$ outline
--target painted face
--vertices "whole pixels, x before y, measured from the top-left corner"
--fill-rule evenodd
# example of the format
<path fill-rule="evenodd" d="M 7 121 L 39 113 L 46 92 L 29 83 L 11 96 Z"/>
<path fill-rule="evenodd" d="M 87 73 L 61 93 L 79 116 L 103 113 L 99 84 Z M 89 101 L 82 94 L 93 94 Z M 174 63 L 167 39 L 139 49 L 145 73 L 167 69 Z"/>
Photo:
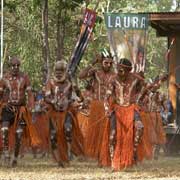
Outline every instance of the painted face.
<path fill-rule="evenodd" d="M 150 91 L 155 92 L 159 89 L 160 85 L 156 83 L 152 88 L 152 90 Z"/>
<path fill-rule="evenodd" d="M 63 67 L 56 67 L 55 70 L 55 76 L 58 80 L 62 80 L 65 79 L 66 69 Z"/>
<path fill-rule="evenodd" d="M 120 76 L 124 76 L 125 72 L 125 70 L 122 66 L 118 65 L 117 68 L 119 77 Z"/>
<path fill-rule="evenodd" d="M 112 63 L 113 63 L 111 58 L 104 58 L 102 62 L 102 66 L 104 71 L 106 72 L 110 71 L 111 67 L 112 67 Z"/>
<path fill-rule="evenodd" d="M 124 67 L 120 65 L 117 66 L 118 74 L 120 77 L 123 77 L 127 76 L 130 71 L 129 70 L 127 67 Z"/>
<path fill-rule="evenodd" d="M 11 63 L 11 67 L 12 73 L 14 76 L 18 75 L 20 67 L 20 61 L 17 59 L 12 59 Z"/>

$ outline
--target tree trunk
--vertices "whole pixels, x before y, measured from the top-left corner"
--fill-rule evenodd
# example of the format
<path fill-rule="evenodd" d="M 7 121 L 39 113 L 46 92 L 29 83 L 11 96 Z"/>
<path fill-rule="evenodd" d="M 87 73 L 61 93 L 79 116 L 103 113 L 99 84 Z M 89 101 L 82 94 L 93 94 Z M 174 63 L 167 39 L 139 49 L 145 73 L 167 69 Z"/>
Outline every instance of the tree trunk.
<path fill-rule="evenodd" d="M 50 52 L 49 48 L 48 35 L 48 0 L 43 0 L 42 5 L 42 33 L 43 45 L 42 49 L 43 53 L 44 64 L 44 68 L 47 70 L 47 74 L 45 74 L 43 75 L 47 77 L 43 77 L 47 80 L 48 77 L 49 79 L 50 74 Z"/>
<path fill-rule="evenodd" d="M 64 53 L 64 43 L 65 31 L 66 25 L 65 21 L 66 13 L 66 8 L 64 11 L 61 6 L 61 2 L 59 0 L 59 6 L 58 10 L 59 8 L 57 19 L 57 61 L 58 61 L 62 60 Z"/>

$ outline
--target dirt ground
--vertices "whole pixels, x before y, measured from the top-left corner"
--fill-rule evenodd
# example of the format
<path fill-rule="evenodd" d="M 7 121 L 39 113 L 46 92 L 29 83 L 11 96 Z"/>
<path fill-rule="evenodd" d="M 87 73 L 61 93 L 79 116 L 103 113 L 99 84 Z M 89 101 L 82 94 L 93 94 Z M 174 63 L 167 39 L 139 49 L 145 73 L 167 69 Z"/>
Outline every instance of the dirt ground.
<path fill-rule="evenodd" d="M 97 162 L 91 160 L 75 159 L 68 165 L 64 168 L 58 168 L 55 163 L 50 158 L 46 158 L 40 159 L 41 158 L 33 159 L 32 155 L 27 155 L 18 161 L 18 166 L 15 168 L 10 168 L 0 167 L 0 180 L 62 180 L 82 180 L 86 179 L 93 180 L 102 180 L 106 179 L 109 180 L 113 179 L 134 180 L 150 180 L 148 179 L 155 180 L 180 180 L 180 156 L 172 157 L 165 157 L 161 156 L 159 160 L 155 161 L 156 160 L 146 161 L 132 168 L 119 172 L 112 172 L 110 168 L 102 168 L 98 167 Z"/>

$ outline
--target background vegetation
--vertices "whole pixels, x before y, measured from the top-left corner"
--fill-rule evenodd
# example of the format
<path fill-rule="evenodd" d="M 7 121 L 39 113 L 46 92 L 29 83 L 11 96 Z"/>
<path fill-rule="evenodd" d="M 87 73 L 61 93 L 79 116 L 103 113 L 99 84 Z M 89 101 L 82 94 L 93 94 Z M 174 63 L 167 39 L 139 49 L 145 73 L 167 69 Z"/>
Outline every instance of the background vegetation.
<path fill-rule="evenodd" d="M 83 15 L 83 10 L 85 7 L 94 8 L 98 0 L 25 0 L 5 0 L 4 15 L 5 16 L 4 23 L 4 62 L 5 60 L 4 71 L 6 70 L 8 62 L 9 56 L 19 56 L 22 60 L 22 69 L 30 75 L 34 89 L 38 89 L 42 83 L 42 72 L 44 68 L 49 69 L 49 73 L 51 73 L 55 61 L 62 59 L 68 60 L 70 57 L 78 36 L 80 30 L 81 22 Z M 143 0 L 139 1 L 129 0 L 100 0 L 99 5 L 97 9 L 98 17 L 92 38 L 91 39 L 82 60 L 80 67 L 86 66 L 104 46 L 108 46 L 105 24 L 103 18 L 103 13 L 107 11 L 112 12 L 155 12 L 174 11 L 177 3 L 175 0 Z M 146 77 L 150 78 L 154 77 L 160 73 L 166 71 L 166 66 L 165 53 L 167 49 L 167 38 L 157 38 L 155 30 L 150 27 L 149 30 L 149 35 L 147 51 L 148 51 L 147 58 Z"/>

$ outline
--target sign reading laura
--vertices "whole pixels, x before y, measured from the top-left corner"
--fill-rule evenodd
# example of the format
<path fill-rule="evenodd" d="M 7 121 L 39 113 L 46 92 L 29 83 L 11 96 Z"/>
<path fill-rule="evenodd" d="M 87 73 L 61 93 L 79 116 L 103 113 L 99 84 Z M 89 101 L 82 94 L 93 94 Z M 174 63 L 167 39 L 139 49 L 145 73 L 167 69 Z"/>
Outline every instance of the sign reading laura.
<path fill-rule="evenodd" d="M 130 13 L 132 14 L 126 13 L 105 13 L 105 20 L 106 26 L 109 30 L 109 28 L 113 28 L 130 29 L 147 29 L 148 27 L 148 15 L 146 14 L 136 14 Z"/>

